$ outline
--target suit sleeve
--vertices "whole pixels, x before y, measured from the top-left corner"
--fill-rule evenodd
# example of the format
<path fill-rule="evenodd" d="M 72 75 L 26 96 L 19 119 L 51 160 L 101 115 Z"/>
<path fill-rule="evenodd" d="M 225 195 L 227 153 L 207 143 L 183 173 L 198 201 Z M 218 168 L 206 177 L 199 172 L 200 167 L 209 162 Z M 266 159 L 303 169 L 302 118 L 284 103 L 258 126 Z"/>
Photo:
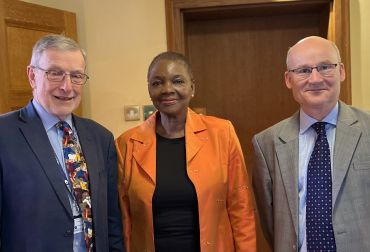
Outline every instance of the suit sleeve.
<path fill-rule="evenodd" d="M 235 247 L 237 252 L 256 252 L 256 240 L 255 217 L 255 211 L 252 196 L 250 181 L 246 168 L 242 151 L 240 144 L 232 124 L 229 121 L 229 161 L 228 166 L 229 172 L 228 185 L 227 208 L 233 232 Z"/>
<path fill-rule="evenodd" d="M 266 239 L 271 247 L 273 242 L 273 215 L 272 192 L 272 182 L 270 174 L 267 163 L 258 141 L 258 137 L 256 136 L 252 139 L 254 150 L 256 163 L 252 178 L 256 201 L 260 216 L 260 223 Z"/>
<path fill-rule="evenodd" d="M 126 185 L 127 178 L 125 173 L 126 171 L 126 154 L 127 146 L 125 141 L 122 136 L 116 140 L 116 148 L 118 156 L 118 183 L 119 201 L 122 213 L 122 218 L 123 234 L 126 250 L 126 252 L 131 252 L 131 218 L 129 206 L 129 201 L 127 191 L 127 183 Z"/>
<path fill-rule="evenodd" d="M 110 252 L 117 251 L 124 251 L 122 235 L 121 220 L 121 215 L 118 202 L 117 181 L 117 157 L 114 145 L 114 140 L 112 135 L 109 143 L 108 158 L 107 162 L 108 172 L 108 222 L 109 250 Z"/>

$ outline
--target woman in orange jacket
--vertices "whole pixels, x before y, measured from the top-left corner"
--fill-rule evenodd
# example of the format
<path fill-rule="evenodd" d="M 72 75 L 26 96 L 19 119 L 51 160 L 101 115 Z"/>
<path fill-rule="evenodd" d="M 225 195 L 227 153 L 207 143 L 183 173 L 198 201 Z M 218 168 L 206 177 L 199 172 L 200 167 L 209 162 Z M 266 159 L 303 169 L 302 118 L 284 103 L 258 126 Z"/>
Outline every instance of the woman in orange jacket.
<path fill-rule="evenodd" d="M 127 252 L 151 251 L 162 252 L 200 252 L 213 252 L 256 251 L 255 217 L 250 184 L 240 144 L 234 129 L 230 121 L 203 115 L 198 115 L 188 108 L 190 100 L 194 96 L 195 84 L 189 63 L 183 55 L 172 52 L 165 52 L 155 57 L 149 67 L 148 74 L 148 90 L 153 103 L 158 111 L 150 117 L 142 124 L 122 134 L 116 141 L 119 163 L 119 183 L 120 203 L 123 214 L 124 235 Z"/>

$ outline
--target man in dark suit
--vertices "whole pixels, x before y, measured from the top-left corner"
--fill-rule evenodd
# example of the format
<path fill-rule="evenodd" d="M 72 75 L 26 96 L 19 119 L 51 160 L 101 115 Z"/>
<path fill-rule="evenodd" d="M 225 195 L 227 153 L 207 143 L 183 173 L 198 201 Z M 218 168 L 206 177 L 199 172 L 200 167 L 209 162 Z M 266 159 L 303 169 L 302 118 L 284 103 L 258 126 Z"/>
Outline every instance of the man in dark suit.
<path fill-rule="evenodd" d="M 50 35 L 42 38 L 35 44 L 32 55 L 31 64 L 26 68 L 33 95 L 33 99 L 25 108 L 0 116 L 0 251 L 68 252 L 94 251 L 98 252 L 115 251 L 123 251 L 122 231 L 117 191 L 117 167 L 113 136 L 109 131 L 94 121 L 82 118 L 72 114 L 80 103 L 83 86 L 89 77 L 85 74 L 86 64 L 86 55 L 76 42 L 66 37 L 58 35 Z M 74 142 L 65 142 L 66 132 L 56 127 L 62 122 L 69 127 L 63 130 L 71 130 Z M 69 153 L 71 149 L 76 150 L 75 154 Z M 80 196 L 77 189 L 83 190 Z"/>
<path fill-rule="evenodd" d="M 256 135 L 253 140 L 257 164 L 253 178 L 256 200 L 260 214 L 262 229 L 272 249 L 276 252 L 299 251 L 370 251 L 370 210 L 370 115 L 363 111 L 347 105 L 339 100 L 340 84 L 345 78 L 345 70 L 338 49 L 334 43 L 323 38 L 312 36 L 301 40 L 289 49 L 287 56 L 287 70 L 285 74 L 285 81 L 288 88 L 292 90 L 294 99 L 300 104 L 300 109 L 291 117 L 280 122 Z"/>

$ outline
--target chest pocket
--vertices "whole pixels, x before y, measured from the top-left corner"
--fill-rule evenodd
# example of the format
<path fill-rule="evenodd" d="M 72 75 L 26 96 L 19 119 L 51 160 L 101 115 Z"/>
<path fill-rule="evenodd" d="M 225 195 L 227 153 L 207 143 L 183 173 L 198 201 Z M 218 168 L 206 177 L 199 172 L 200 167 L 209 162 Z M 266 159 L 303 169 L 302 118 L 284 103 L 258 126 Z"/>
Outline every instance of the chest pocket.
<path fill-rule="evenodd" d="M 354 162 L 354 169 L 357 170 L 370 170 L 370 160 L 368 161 L 360 161 Z"/>

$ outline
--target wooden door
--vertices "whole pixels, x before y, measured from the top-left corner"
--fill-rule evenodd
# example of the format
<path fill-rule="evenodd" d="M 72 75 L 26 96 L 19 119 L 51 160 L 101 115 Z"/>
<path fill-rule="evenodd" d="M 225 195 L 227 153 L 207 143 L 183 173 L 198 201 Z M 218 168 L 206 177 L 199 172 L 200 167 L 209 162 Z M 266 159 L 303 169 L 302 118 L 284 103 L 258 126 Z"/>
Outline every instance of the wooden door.
<path fill-rule="evenodd" d="M 48 34 L 61 34 L 77 39 L 76 24 L 76 17 L 74 13 L 41 6 L 20 1 L 8 0 L 0 0 L 0 88 L 0 114 L 21 108 L 29 102 L 32 97 L 31 87 L 30 87 L 26 73 L 26 68 L 29 64 L 33 45 L 41 36 Z M 81 105 L 77 112 L 81 114 Z"/>
<path fill-rule="evenodd" d="M 304 36 L 315 35 L 329 38 L 335 41 L 340 49 L 343 61 L 346 67 L 346 73 L 350 75 L 350 68 L 348 18 L 348 1 L 330 0 L 278 1 L 249 0 L 215 1 L 200 0 L 194 1 L 166 0 L 168 49 L 185 53 L 192 64 L 196 81 L 195 96 L 191 103 L 192 108 L 205 108 L 206 113 L 231 120 L 236 128 L 245 156 L 248 169 L 251 175 L 253 168 L 253 151 L 251 141 L 252 136 L 262 130 L 293 114 L 298 108 L 298 104 L 294 100 L 290 91 L 286 87 L 284 82 L 285 60 L 288 48 Z M 348 103 L 351 103 L 350 76 L 347 75 L 347 81 L 342 84 L 341 99 Z M 259 229 L 258 242 L 258 251 L 269 251 Z"/>

